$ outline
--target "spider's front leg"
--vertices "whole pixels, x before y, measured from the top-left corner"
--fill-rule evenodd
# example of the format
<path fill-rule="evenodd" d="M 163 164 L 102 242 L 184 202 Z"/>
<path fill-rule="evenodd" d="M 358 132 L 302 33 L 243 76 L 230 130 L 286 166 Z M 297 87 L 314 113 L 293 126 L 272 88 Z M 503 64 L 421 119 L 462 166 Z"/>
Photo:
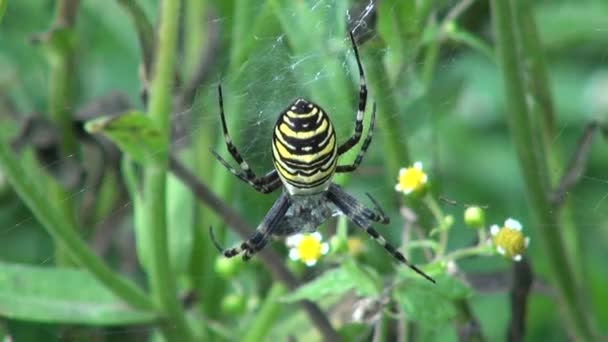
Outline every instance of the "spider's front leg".
<path fill-rule="evenodd" d="M 247 261 L 256 253 L 264 248 L 269 238 L 277 228 L 291 204 L 288 195 L 282 194 L 277 200 L 261 222 L 252 236 L 241 244 L 235 247 L 227 249 L 223 249 L 217 241 L 213 233 L 213 229 L 210 229 L 210 237 L 212 242 L 221 254 L 228 258 L 230 258 L 242 254 L 243 260 Z"/>

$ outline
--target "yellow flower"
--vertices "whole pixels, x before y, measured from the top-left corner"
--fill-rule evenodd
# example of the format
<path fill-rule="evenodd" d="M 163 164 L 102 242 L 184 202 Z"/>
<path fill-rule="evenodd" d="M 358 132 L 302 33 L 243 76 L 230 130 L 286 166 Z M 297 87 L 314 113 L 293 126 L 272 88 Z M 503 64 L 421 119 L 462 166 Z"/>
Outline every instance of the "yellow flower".
<path fill-rule="evenodd" d="M 515 261 L 521 261 L 522 256 L 529 244 L 531 238 L 523 236 L 522 229 L 522 225 L 517 221 L 509 217 L 505 222 L 503 227 L 498 227 L 497 225 L 493 225 L 490 230 L 493 237 L 493 241 L 498 252 L 502 255 Z"/>
<path fill-rule="evenodd" d="M 288 247 L 290 247 L 289 257 L 293 260 L 300 260 L 308 266 L 314 266 L 321 256 L 327 254 L 329 250 L 329 244 L 322 242 L 322 236 L 318 231 L 311 234 L 296 234 L 287 238 L 286 243 Z"/>
<path fill-rule="evenodd" d="M 348 252 L 352 255 L 358 255 L 362 253 L 364 251 L 365 247 L 363 243 L 360 238 L 356 237 L 352 237 L 347 240 L 348 250 Z"/>
<path fill-rule="evenodd" d="M 400 169 L 399 173 L 398 182 L 395 187 L 395 191 L 402 192 L 407 195 L 415 191 L 418 191 L 424 188 L 424 186 L 427 182 L 428 178 L 427 174 L 423 172 L 422 163 L 418 161 L 414 163 L 413 167 L 404 168 Z"/>

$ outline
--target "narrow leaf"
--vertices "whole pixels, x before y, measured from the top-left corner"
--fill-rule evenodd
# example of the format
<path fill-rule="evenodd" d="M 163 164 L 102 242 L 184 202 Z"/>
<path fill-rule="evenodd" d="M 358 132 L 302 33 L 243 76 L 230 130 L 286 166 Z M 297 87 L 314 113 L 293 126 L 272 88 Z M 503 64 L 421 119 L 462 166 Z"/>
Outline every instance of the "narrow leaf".
<path fill-rule="evenodd" d="M 309 282 L 301 286 L 293 292 L 280 298 L 280 300 L 287 302 L 293 302 L 305 299 L 315 301 L 329 295 L 341 294 L 346 292 L 353 288 L 355 285 L 352 281 L 352 279 L 343 268 L 339 268 L 327 271 L 320 276 Z"/>
<path fill-rule="evenodd" d="M 98 283 L 89 273 L 80 270 L 64 268 L 52 268 L 11 264 L 0 262 L 0 316 L 21 320 L 50 323 L 79 324 L 100 326 L 109 325 L 125 325 L 147 323 L 154 322 L 158 318 L 154 312 L 134 310 Z"/>
<path fill-rule="evenodd" d="M 162 156 L 165 148 L 166 140 L 162 133 L 146 115 L 136 111 L 132 111 L 118 116 L 105 116 L 88 121 L 85 125 L 85 129 L 91 134 L 102 133 L 119 147 L 123 152 L 127 154 L 136 161 L 143 164 L 158 163 L 158 157 Z"/>

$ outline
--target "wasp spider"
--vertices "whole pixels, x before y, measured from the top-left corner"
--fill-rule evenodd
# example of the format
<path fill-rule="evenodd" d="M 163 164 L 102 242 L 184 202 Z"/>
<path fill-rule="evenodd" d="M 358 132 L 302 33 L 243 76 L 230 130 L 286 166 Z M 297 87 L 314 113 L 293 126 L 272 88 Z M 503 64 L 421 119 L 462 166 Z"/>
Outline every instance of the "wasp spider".
<path fill-rule="evenodd" d="M 367 100 L 367 89 L 363 69 L 354 38 L 351 32 L 350 37 L 358 67 L 360 82 L 358 108 L 353 135 L 343 144 L 338 145 L 333 125 L 327 113 L 320 106 L 301 98 L 296 100 L 281 113 L 274 127 L 272 139 L 272 152 L 274 169 L 261 177 L 257 177 L 246 161 L 242 157 L 234 145 L 228 132 L 224 115 L 222 91 L 218 86 L 220 115 L 226 146 L 231 155 L 240 166 L 240 170 L 234 169 L 213 150 L 215 157 L 234 175 L 261 193 L 270 193 L 283 186 L 284 190 L 257 228 L 250 239 L 233 248 L 222 250 L 210 231 L 212 240 L 223 255 L 229 258 L 242 254 L 244 260 L 250 259 L 252 255 L 264 248 L 271 236 L 286 236 L 299 232 L 314 232 L 316 228 L 330 217 L 341 214 L 345 215 L 357 226 L 364 230 L 390 254 L 396 259 L 427 279 L 434 282 L 432 278 L 411 263 L 372 227 L 372 223 L 389 224 L 389 219 L 383 212 L 374 199 L 368 195 L 375 208 L 370 210 L 331 181 L 334 173 L 345 173 L 355 171 L 361 162 L 372 138 L 376 113 L 375 102 L 373 106 L 370 127 L 360 150 L 353 163 L 348 165 L 338 165 L 338 157 L 349 151 L 360 141 L 363 130 L 363 123 Z"/>

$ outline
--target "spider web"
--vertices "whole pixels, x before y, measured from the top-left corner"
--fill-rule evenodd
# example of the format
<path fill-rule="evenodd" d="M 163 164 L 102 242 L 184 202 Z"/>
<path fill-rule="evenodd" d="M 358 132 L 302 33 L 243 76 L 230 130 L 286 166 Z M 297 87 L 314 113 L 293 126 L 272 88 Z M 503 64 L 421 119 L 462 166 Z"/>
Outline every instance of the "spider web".
<path fill-rule="evenodd" d="M 439 63 L 432 95 L 415 97 L 419 84 L 396 83 L 390 94 L 375 94 L 370 91 L 367 115 L 372 102 L 387 96 L 407 99 L 400 104 L 400 111 L 392 113 L 379 112 L 378 116 L 396 118 L 404 132 L 398 138 L 408 142 L 415 160 L 422 160 L 442 184 L 442 193 L 462 204 L 475 203 L 489 206 L 489 221 L 500 223 L 508 216 L 520 218 L 532 236 L 532 258 L 542 263 L 542 251 L 537 247 L 532 218 L 527 208 L 514 149 L 500 147 L 508 142 L 502 99 L 501 81 L 495 65 L 477 54 L 448 46 Z M 230 134 L 241 153 L 259 176 L 271 168 L 270 141 L 271 129 L 279 113 L 297 97 L 304 97 L 318 103 L 331 115 L 341 142 L 352 133 L 356 110 L 358 76 L 349 40 L 334 30 L 323 31 L 324 39 L 323 49 L 299 51 L 286 33 L 248 36 L 242 39 L 252 42 L 251 52 L 240 65 L 212 74 L 209 81 L 198 90 L 198 98 L 192 106 L 173 115 L 172 122 L 187 122 L 188 130 L 173 143 L 176 150 L 186 148 L 202 134 L 217 134 L 221 131 L 216 87 L 221 82 L 224 90 L 226 118 L 231 128 Z M 596 139 L 586 168 L 578 185 L 566 195 L 575 208 L 572 219 L 582 231 L 579 236 L 590 249 L 584 253 L 587 260 L 603 255 L 599 241 L 608 240 L 608 179 L 605 172 L 607 166 L 605 141 Z M 568 93 L 578 99 L 567 103 L 557 96 L 558 114 L 553 144 L 565 151 L 564 163 L 574 149 L 583 117 L 600 120 L 608 108 L 604 95 L 608 89 L 608 70 L 599 66 L 570 85 L 555 81 L 553 85 L 557 94 Z M 48 265 L 54 264 L 55 256 L 48 253 L 50 243 L 32 215 L 24 210 L 20 203 L 4 203 L 0 213 L 1 221 L 11 223 L 0 226 L 0 239 L 11 262 L 26 262 Z M 360 196 L 365 191 L 381 194 L 380 202 L 391 203 L 393 195 L 383 169 L 385 131 L 380 123 L 376 129 L 372 146 L 355 178 L 349 182 L 349 188 Z M 255 193 L 239 182 L 235 186 L 238 196 L 230 203 L 246 215 L 254 227 L 270 206 L 272 199 Z M 104 221 L 127 217 L 114 237 L 100 237 L 100 243 L 113 245 L 115 249 L 130 250 L 133 242 L 128 216 L 133 210 L 133 203 L 124 198 Z M 84 94 L 92 98 L 112 88 L 119 88 L 127 93 L 132 103 L 138 103 L 136 72 L 132 68 L 125 83 L 114 84 L 104 79 L 101 85 L 85 86 Z M 333 0 L 305 2 L 306 10 L 318 14 L 319 21 L 327 21 L 339 8 Z M 334 79 L 348 79 L 345 92 L 348 96 L 337 101 L 312 98 L 314 92 L 331 91 Z M 25 112 L 43 107 L 44 92 L 34 91 L 32 103 L 27 105 L 23 87 L 11 93 L 20 109 Z M 49 82 L 41 68 L 29 73 L 17 72 L 25 88 Z M 398 239 L 401 224 L 396 208 L 388 211 L 393 221 L 386 234 Z M 136 38 L 131 35 L 126 55 L 133 59 L 131 66 L 138 64 Z M 575 73 L 566 65 L 556 67 L 555 78 L 562 81 Z M 0 48 L 0 66 L 13 63 L 18 53 L 9 53 Z M 99 77 L 112 63 L 92 65 L 87 75 Z M 68 194 L 67 199 L 78 199 L 91 190 L 89 186 L 82 186 Z M 384 58 L 396 48 L 389 45 L 374 52 L 373 58 Z M 40 166 L 34 173 L 44 173 L 65 160 L 56 160 Z M 31 243 L 31 255 L 19 255 L 20 240 Z M 123 270 L 132 271 L 138 267 L 134 255 L 130 255 L 131 263 L 123 264 Z M 225 154 L 225 148 L 217 136 L 212 145 Z M 220 25 L 235 18 L 221 17 L 212 19 Z M 461 215 L 460 208 L 445 208 L 455 216 Z M 548 179 L 558 170 L 539 171 Z M 468 241 L 469 235 L 455 236 L 456 242 Z M 310 29 L 320 31 L 323 25 L 311 22 Z M 369 55 L 363 59 L 364 69 L 369 70 Z M 94 239 L 93 233 L 82 233 L 83 238 Z M 58 337 L 55 330 L 48 328 L 49 335 Z M 85 80 L 86 84 L 95 84 L 95 79 Z M 89 11 L 100 7 L 87 4 Z M 130 332 L 149 328 L 129 328 Z M 297 14 L 287 12 L 288 20 Z M 209 152 L 209 163 L 216 162 Z M 418 63 L 407 68 L 421 68 Z M 74 154 L 64 159 L 77 159 Z"/>

